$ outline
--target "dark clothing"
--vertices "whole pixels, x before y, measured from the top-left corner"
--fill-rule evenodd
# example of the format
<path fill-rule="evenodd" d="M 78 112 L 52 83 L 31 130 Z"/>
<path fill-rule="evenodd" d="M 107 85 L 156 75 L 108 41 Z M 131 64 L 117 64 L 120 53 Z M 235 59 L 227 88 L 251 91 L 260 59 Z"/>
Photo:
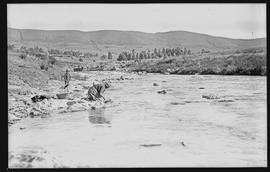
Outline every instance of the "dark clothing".
<path fill-rule="evenodd" d="M 102 83 L 100 84 L 96 84 L 89 88 L 88 93 L 88 99 L 92 101 L 96 101 L 95 100 L 100 98 L 104 96 L 100 95 L 104 93 L 106 88 L 110 88 L 109 87 L 108 83 Z"/>
<path fill-rule="evenodd" d="M 69 73 L 65 73 L 64 78 L 65 83 L 65 87 L 69 85 L 69 81 L 71 80 L 71 75 Z"/>

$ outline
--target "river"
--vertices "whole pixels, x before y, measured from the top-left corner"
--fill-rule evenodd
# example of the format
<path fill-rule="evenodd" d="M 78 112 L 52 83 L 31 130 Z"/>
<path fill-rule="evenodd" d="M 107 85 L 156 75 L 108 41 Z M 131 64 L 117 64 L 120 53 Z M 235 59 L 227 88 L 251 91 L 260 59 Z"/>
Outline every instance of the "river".
<path fill-rule="evenodd" d="M 208 75 L 172 75 L 146 74 L 135 80 L 124 80 L 114 85 L 105 92 L 105 97 L 112 99 L 112 103 L 105 108 L 80 112 L 61 114 L 54 114 L 47 118 L 26 118 L 9 127 L 9 167 L 131 167 L 238 167 L 267 166 L 267 133 L 266 90 L 266 77 L 258 76 L 230 76 Z M 221 99 L 202 99 L 202 95 L 216 94 Z M 163 89 L 167 90 L 167 94 L 160 94 L 156 92 Z M 156 82 L 159 86 L 152 86 Z"/>

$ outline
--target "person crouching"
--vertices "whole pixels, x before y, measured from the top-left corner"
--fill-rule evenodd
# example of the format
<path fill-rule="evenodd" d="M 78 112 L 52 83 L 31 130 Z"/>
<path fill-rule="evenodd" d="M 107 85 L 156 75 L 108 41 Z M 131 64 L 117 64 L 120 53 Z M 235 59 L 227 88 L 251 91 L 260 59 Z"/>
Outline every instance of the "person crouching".
<path fill-rule="evenodd" d="M 110 84 L 108 82 L 104 81 L 100 83 L 96 82 L 93 82 L 93 86 L 91 86 L 88 90 L 87 99 L 91 101 L 93 101 L 100 100 L 101 98 L 105 101 L 106 100 L 103 96 L 102 94 L 104 93 L 106 89 L 110 87 Z"/>

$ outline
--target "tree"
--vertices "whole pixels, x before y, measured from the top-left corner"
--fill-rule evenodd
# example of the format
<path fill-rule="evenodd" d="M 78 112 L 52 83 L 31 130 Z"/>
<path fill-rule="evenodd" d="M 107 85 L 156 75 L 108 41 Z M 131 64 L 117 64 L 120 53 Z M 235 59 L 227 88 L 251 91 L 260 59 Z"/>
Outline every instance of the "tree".
<path fill-rule="evenodd" d="M 201 51 L 201 54 L 205 53 L 205 50 L 203 48 Z"/>
<path fill-rule="evenodd" d="M 140 52 L 139 57 L 139 59 L 143 59 L 144 57 L 143 58 L 143 54 L 144 53 Z"/>
<path fill-rule="evenodd" d="M 162 55 L 160 48 L 158 51 L 158 56 L 159 58 L 163 56 Z"/>
<path fill-rule="evenodd" d="M 157 50 L 155 47 L 154 52 L 155 56 L 157 56 L 158 55 Z"/>
<path fill-rule="evenodd" d="M 127 60 L 131 60 L 132 55 L 130 54 L 132 53 L 128 53 L 127 56 Z"/>
<path fill-rule="evenodd" d="M 174 56 L 175 56 L 175 49 L 173 47 L 171 50 L 171 55 Z"/>
<path fill-rule="evenodd" d="M 151 53 L 151 58 L 154 59 L 155 57 L 154 53 Z"/>
<path fill-rule="evenodd" d="M 120 53 L 117 59 L 119 61 L 127 60 L 126 59 L 126 57 L 124 53 L 122 53 L 124 52 Z"/>
<path fill-rule="evenodd" d="M 135 50 L 133 48 L 132 53 L 132 58 L 134 61 L 135 57 Z"/>
<path fill-rule="evenodd" d="M 136 59 L 139 59 L 139 53 L 136 53 Z"/>
<path fill-rule="evenodd" d="M 147 59 L 150 59 L 151 58 L 150 54 L 150 50 L 148 48 L 147 55 Z"/>
<path fill-rule="evenodd" d="M 163 57 L 166 53 L 166 51 L 164 47 L 162 50 Z"/>
<path fill-rule="evenodd" d="M 109 50 L 108 55 L 108 59 L 112 59 L 112 54 Z"/>

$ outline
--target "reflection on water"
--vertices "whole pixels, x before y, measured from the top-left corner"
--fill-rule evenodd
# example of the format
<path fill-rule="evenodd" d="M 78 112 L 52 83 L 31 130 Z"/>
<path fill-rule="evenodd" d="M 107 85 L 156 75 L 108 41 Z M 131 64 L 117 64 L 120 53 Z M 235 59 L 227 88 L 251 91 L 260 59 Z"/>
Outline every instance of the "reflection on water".
<path fill-rule="evenodd" d="M 105 108 L 98 108 L 96 109 L 90 109 L 88 110 L 89 114 L 88 119 L 89 117 L 89 122 L 95 124 L 110 124 L 111 122 L 108 116 L 105 116 Z"/>

